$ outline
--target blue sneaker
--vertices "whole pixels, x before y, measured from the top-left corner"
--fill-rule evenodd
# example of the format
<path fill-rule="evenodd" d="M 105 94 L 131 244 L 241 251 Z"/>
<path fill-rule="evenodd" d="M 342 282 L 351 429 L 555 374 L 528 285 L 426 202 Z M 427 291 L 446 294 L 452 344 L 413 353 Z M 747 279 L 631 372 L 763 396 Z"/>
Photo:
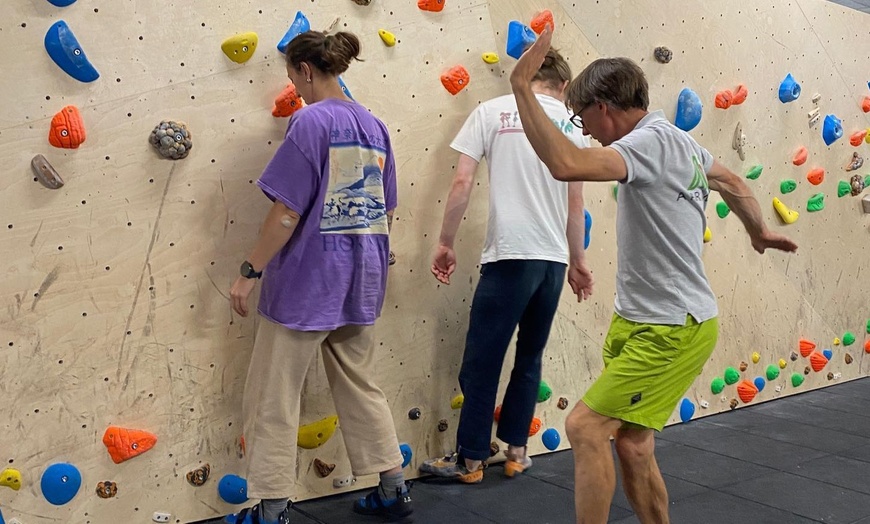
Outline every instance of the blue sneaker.
<path fill-rule="evenodd" d="M 379 516 L 390 522 L 411 523 L 413 520 L 411 515 L 413 511 L 409 489 L 407 483 L 404 488 L 397 488 L 395 494 L 395 498 L 384 498 L 385 493 L 380 483 L 374 490 L 367 495 L 354 502 L 353 511 L 359 514 L 368 515 Z"/>
<path fill-rule="evenodd" d="M 289 515 L 290 507 L 289 503 L 279 516 L 277 520 L 271 521 L 267 521 L 261 516 L 259 504 L 249 508 L 242 509 L 239 513 L 232 515 L 227 515 L 223 521 L 226 524 L 290 524 L 290 519 Z"/>

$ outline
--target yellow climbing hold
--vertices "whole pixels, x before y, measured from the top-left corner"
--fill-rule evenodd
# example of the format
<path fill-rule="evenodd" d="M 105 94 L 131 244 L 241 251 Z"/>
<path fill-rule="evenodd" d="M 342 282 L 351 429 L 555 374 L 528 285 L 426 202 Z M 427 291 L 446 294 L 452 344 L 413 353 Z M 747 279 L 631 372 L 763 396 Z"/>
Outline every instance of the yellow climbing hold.
<path fill-rule="evenodd" d="M 451 408 L 454 409 L 461 409 L 464 403 L 464 396 L 463 394 L 459 394 L 451 400 Z"/>
<path fill-rule="evenodd" d="M 706 227 L 704 233 L 703 240 L 706 244 L 712 240 L 712 232 L 709 227 Z"/>
<path fill-rule="evenodd" d="M 835 337 L 833 341 L 833 344 L 836 345 L 840 345 L 841 341 L 840 338 L 836 337 Z"/>
<path fill-rule="evenodd" d="M 759 362 L 761 357 L 759 353 L 758 352 L 754 352 L 752 355 L 752 361 L 753 363 L 757 363 Z"/>
<path fill-rule="evenodd" d="M 3 470 L 0 474 L 0 486 L 8 487 L 16 491 L 20 490 L 21 484 L 21 473 L 17 470 L 12 468 L 8 468 Z"/>
<path fill-rule="evenodd" d="M 396 46 L 396 38 L 394 34 L 381 28 L 378 32 L 379 36 L 386 46 L 391 47 Z"/>
<path fill-rule="evenodd" d="M 335 414 L 320 420 L 300 427 L 298 431 L 297 441 L 297 445 L 305 449 L 314 449 L 320 446 L 330 439 L 334 433 L 338 422 L 338 418 Z"/>
<path fill-rule="evenodd" d="M 787 365 L 787 363 L 785 359 L 780 359 L 778 362 L 779 367 L 782 369 L 784 369 Z"/>
<path fill-rule="evenodd" d="M 792 224 L 797 220 L 799 216 L 798 212 L 790 209 L 782 202 L 778 198 L 774 197 L 773 200 L 773 206 L 782 219 L 786 224 Z"/>
<path fill-rule="evenodd" d="M 497 54 L 493 52 L 487 52 L 482 54 L 482 58 L 485 63 L 492 64 L 498 63 L 500 59 L 498 55 L 499 54 Z"/>
<path fill-rule="evenodd" d="M 237 63 L 243 63 L 249 60 L 253 55 L 258 43 L 258 35 L 254 32 L 247 32 L 236 35 L 225 40 L 221 45 L 222 51 L 233 61 Z"/>

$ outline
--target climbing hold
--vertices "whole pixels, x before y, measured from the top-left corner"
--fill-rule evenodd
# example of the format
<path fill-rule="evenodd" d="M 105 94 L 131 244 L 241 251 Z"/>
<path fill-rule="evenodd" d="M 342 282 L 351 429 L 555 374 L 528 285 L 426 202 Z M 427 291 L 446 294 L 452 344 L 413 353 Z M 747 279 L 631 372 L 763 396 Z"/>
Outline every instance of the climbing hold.
<path fill-rule="evenodd" d="M 207 463 L 199 467 L 186 473 L 186 477 L 187 481 L 192 485 L 196 487 L 203 486 L 208 479 L 210 475 L 210 465 Z"/>
<path fill-rule="evenodd" d="M 837 346 L 840 345 L 841 342 L 839 338 L 837 337 L 836 336 L 833 340 L 833 344 Z"/>
<path fill-rule="evenodd" d="M 51 121 L 48 139 L 50 144 L 55 147 L 60 148 L 77 149 L 86 139 L 86 133 L 83 120 L 80 112 L 76 106 L 72 105 L 68 105 L 55 114 Z"/>
<path fill-rule="evenodd" d="M 448 428 L 448 421 L 445 419 L 440 419 L 437 428 L 439 432 L 445 432 Z"/>
<path fill-rule="evenodd" d="M 304 105 L 302 98 L 299 96 L 294 84 L 289 83 L 275 99 L 272 111 L 273 117 L 287 117 L 293 114 Z"/>
<path fill-rule="evenodd" d="M 754 379 L 753 382 L 758 392 L 761 392 L 764 388 L 766 384 L 766 382 L 764 378 L 759 376 Z"/>
<path fill-rule="evenodd" d="M 536 435 L 542 427 L 542 422 L 538 417 L 533 417 L 530 425 L 529 434 L 530 437 Z"/>
<path fill-rule="evenodd" d="M 834 378 L 834 373 L 832 372 L 828 372 L 827 377 L 828 380 L 833 380 Z"/>
<path fill-rule="evenodd" d="M 737 152 L 739 157 L 741 161 L 745 160 L 745 152 L 744 148 L 746 144 L 746 137 L 742 131 L 742 127 L 740 122 L 738 122 L 735 129 L 732 139 L 732 148 Z"/>
<path fill-rule="evenodd" d="M 297 435 L 297 445 L 305 449 L 314 449 L 320 446 L 330 439 L 334 433 L 338 423 L 338 416 L 332 415 L 315 422 L 304 425 L 299 427 Z"/>
<path fill-rule="evenodd" d="M 434 12 L 438 12 L 442 11 L 445 5 L 445 0 L 418 0 L 417 4 L 419 9 L 426 11 Z"/>
<path fill-rule="evenodd" d="M 540 35 L 544 30 L 548 24 L 555 30 L 555 24 L 553 15 L 551 11 L 546 9 L 535 14 L 532 19 L 530 25 L 531 29 L 537 34 Z"/>
<path fill-rule="evenodd" d="M 104 499 L 112 498 L 117 495 L 117 483 L 110 481 L 99 481 L 95 489 L 97 496 Z"/>
<path fill-rule="evenodd" d="M 300 34 L 308 31 L 311 29 L 310 22 L 307 18 L 301 11 L 298 10 L 293 21 L 285 34 L 279 42 L 277 48 L 282 54 L 286 52 L 286 48 L 293 39 Z"/>
<path fill-rule="evenodd" d="M 681 402 L 679 412 L 681 421 L 685 423 L 689 421 L 693 416 L 696 410 L 695 405 L 687 398 L 683 398 Z"/>
<path fill-rule="evenodd" d="M 617 183 L 612 185 L 612 195 L 615 201 L 618 201 L 618 194 L 619 184 Z"/>
<path fill-rule="evenodd" d="M 809 340 L 801 338 L 799 341 L 799 346 L 800 352 L 802 357 L 808 357 L 812 352 L 817 347 L 815 343 Z"/>
<path fill-rule="evenodd" d="M 865 353 L 870 353 L 870 339 L 869 339 L 865 341 L 864 346 Z"/>
<path fill-rule="evenodd" d="M 846 353 L 844 358 L 845 362 L 847 365 L 852 363 L 853 359 L 853 358 L 850 353 Z M 869 343 L 870 345 L 870 340 L 868 340 L 865 344 L 865 349 Z"/>
<path fill-rule="evenodd" d="M 798 358 L 798 354 L 794 352 L 792 352 L 790 356 L 791 361 L 796 361 Z"/>
<path fill-rule="evenodd" d="M 461 64 L 453 67 L 441 75 L 440 79 L 443 86 L 453 95 L 455 95 L 465 88 L 470 81 L 470 76 L 467 70 Z"/>
<path fill-rule="evenodd" d="M 700 407 L 704 409 L 710 408 L 709 407 L 709 402 L 705 400 L 700 400 L 699 403 Z"/>
<path fill-rule="evenodd" d="M 354 99 L 349 89 L 346 85 L 341 77 L 339 75 L 338 80 L 338 82 L 340 87 L 346 96 L 352 100 L 354 100 Z"/>
<path fill-rule="evenodd" d="M 829 113 L 824 119 L 822 135 L 826 145 L 830 146 L 835 141 L 842 137 L 843 131 L 841 120 Z"/>
<path fill-rule="evenodd" d="M 118 464 L 141 454 L 151 449 L 156 443 L 157 439 L 156 435 L 146 431 L 134 429 L 128 429 L 115 426 L 109 426 L 106 430 L 103 436 L 102 441 L 107 448 L 110 455 L 114 463 Z"/>
<path fill-rule="evenodd" d="M 541 380 L 539 387 L 537 399 L 538 403 L 548 400 L 552 395 L 552 389 L 545 381 Z"/>
<path fill-rule="evenodd" d="M 811 366 L 806 366 L 804 370 L 804 375 L 809 375 L 812 370 Z"/>
<path fill-rule="evenodd" d="M 737 400 L 738 399 L 731 399 L 729 403 L 729 406 L 732 410 L 737 408 L 739 404 Z"/>
<path fill-rule="evenodd" d="M 781 359 L 778 361 L 778 365 L 780 369 L 784 369 L 787 365 L 787 362 L 784 360 L 786 359 Z"/>
<path fill-rule="evenodd" d="M 500 59 L 497 53 L 491 52 L 484 52 L 482 56 L 483 61 L 488 64 L 493 64 L 498 63 Z"/>
<path fill-rule="evenodd" d="M 828 359 L 822 354 L 814 351 L 810 356 L 810 363 L 814 371 L 818 372 L 826 366 Z"/>
<path fill-rule="evenodd" d="M 499 452 L 500 451 L 500 447 L 498 443 L 494 441 L 493 440 L 490 444 L 490 456 L 492 457 L 496 456 Z"/>
<path fill-rule="evenodd" d="M 70 5 L 74 3 L 76 0 L 47 0 L 53 5 L 59 7 L 65 7 Z"/>
<path fill-rule="evenodd" d="M 417 407 L 415 407 L 408 411 L 408 416 L 410 420 L 418 420 L 421 416 L 421 410 Z"/>
<path fill-rule="evenodd" d="M 44 46 L 51 59 L 65 72 L 75 79 L 85 83 L 95 81 L 100 75 L 89 61 L 75 36 L 65 21 L 61 20 L 51 26 L 44 37 Z"/>
<path fill-rule="evenodd" d="M 856 339 L 854 334 L 850 332 L 847 331 L 843 336 L 842 341 L 844 346 L 848 346 L 854 343 Z"/>
<path fill-rule="evenodd" d="M 165 158 L 176 160 L 185 158 L 189 153 L 192 148 L 192 137 L 184 122 L 176 121 L 162 121 L 153 129 L 149 137 L 149 143 Z"/>
<path fill-rule="evenodd" d="M 219 480 L 218 490 L 219 496 L 226 502 L 230 504 L 242 504 L 248 500 L 247 491 L 247 482 L 245 478 L 232 474 L 227 474 Z"/>
<path fill-rule="evenodd" d="M 745 361 L 741 361 L 740 365 L 739 366 L 739 370 L 742 372 L 746 371 L 747 367 L 748 369 L 748 365 Z"/>
<path fill-rule="evenodd" d="M 673 54 L 669 48 L 663 46 L 659 46 L 654 49 L 654 58 L 659 62 L 665 64 L 670 62 L 672 58 Z"/>
<path fill-rule="evenodd" d="M 408 443 L 403 443 L 399 445 L 399 449 L 403 459 L 401 467 L 403 468 L 407 466 L 411 462 L 413 455 L 412 449 Z"/>
<path fill-rule="evenodd" d="M 509 22 L 507 37 L 506 54 L 518 60 L 526 49 L 535 42 L 536 38 L 535 32 L 532 29 L 518 21 L 513 20 Z"/>
<path fill-rule="evenodd" d="M 787 103 L 796 100 L 800 95 L 801 91 L 801 87 L 795 80 L 791 73 L 788 73 L 784 80 L 781 83 L 779 89 L 779 98 L 782 103 Z"/>
<path fill-rule="evenodd" d="M 705 230 L 703 237 L 703 242 L 705 243 L 709 243 L 712 239 L 712 232 L 709 227 L 706 227 Z"/>
<path fill-rule="evenodd" d="M 738 84 L 737 89 L 733 92 L 732 101 L 731 100 L 732 105 L 739 105 L 743 103 L 747 99 L 748 95 L 748 91 L 744 84 Z"/>
<path fill-rule="evenodd" d="M 557 449 L 560 445 L 561 439 L 559 432 L 554 428 L 549 428 L 543 432 L 542 437 L 542 441 L 544 445 L 548 450 L 553 451 Z"/>
<path fill-rule="evenodd" d="M 870 334 L 870 319 L 868 319 L 866 325 L 866 330 L 867 334 Z"/>
<path fill-rule="evenodd" d="M 356 4 L 362 6 L 366 6 L 370 5 L 372 0 L 353 0 Z"/>
<path fill-rule="evenodd" d="M 753 363 L 757 364 L 760 360 L 761 357 L 759 352 L 753 352 L 751 359 Z"/>
<path fill-rule="evenodd" d="M 863 166 L 864 161 L 863 157 L 856 152 L 853 152 L 852 156 L 844 168 L 847 172 L 852 171 L 859 169 Z"/>
<path fill-rule="evenodd" d="M 737 391 L 740 398 L 744 403 L 748 403 L 752 401 L 755 397 L 759 390 L 754 383 L 747 380 L 742 380 L 737 386 Z"/>
<path fill-rule="evenodd" d="M 823 168 L 815 168 L 810 171 L 807 175 L 807 180 L 813 185 L 820 185 L 824 181 L 825 171 Z"/>
<path fill-rule="evenodd" d="M 842 180 L 838 181 L 838 197 L 842 197 L 846 195 L 851 193 L 851 187 L 850 183 Z"/>
<path fill-rule="evenodd" d="M 450 405 L 451 405 L 451 409 L 461 409 L 463 405 L 464 401 L 464 395 L 460 393 L 452 399 Z"/>
<path fill-rule="evenodd" d="M 793 373 L 791 377 L 791 382 L 793 387 L 797 387 L 801 385 L 804 381 L 805 380 L 804 376 L 798 373 Z"/>
<path fill-rule="evenodd" d="M 225 40 L 221 45 L 221 49 L 228 58 L 234 62 L 239 63 L 245 63 L 252 57 L 257 47 L 258 41 L 258 35 L 254 32 L 246 32 L 231 37 Z"/>
<path fill-rule="evenodd" d="M 493 414 L 493 420 L 497 423 L 498 423 L 500 419 L 500 415 L 502 407 L 502 405 L 500 404 L 496 406 L 496 407 Z"/>
<path fill-rule="evenodd" d="M 715 107 L 722 109 L 728 109 L 733 103 L 733 93 L 729 90 L 726 89 L 717 93 L 714 100 Z"/>
<path fill-rule="evenodd" d="M 9 468 L 5 468 L 0 475 L 0 486 L 8 487 L 16 491 L 20 490 L 21 484 L 21 473 L 17 469 Z"/>
<path fill-rule="evenodd" d="M 591 214 L 587 207 L 584 211 L 584 250 L 588 248 L 590 244 L 591 240 L 592 219 Z"/>
<path fill-rule="evenodd" d="M 780 184 L 780 190 L 782 194 L 787 194 L 795 190 L 797 186 L 796 180 L 791 179 L 785 179 Z"/>
<path fill-rule="evenodd" d="M 57 189 L 63 186 L 64 182 L 53 167 L 43 155 L 37 154 L 31 161 L 31 167 L 36 177 L 42 185 L 50 189 Z"/>
<path fill-rule="evenodd" d="M 711 391 L 713 394 L 717 394 L 721 393 L 724 389 L 726 384 L 724 380 L 720 377 L 715 377 L 711 383 Z"/>
<path fill-rule="evenodd" d="M 728 205 L 723 201 L 719 201 L 716 206 L 717 215 L 721 218 L 725 218 L 731 211 Z"/>
<path fill-rule="evenodd" d="M 867 113 L 870 112 L 870 96 L 865 96 L 862 100 L 861 107 L 863 112 Z"/>
<path fill-rule="evenodd" d="M 82 479 L 79 470 L 73 465 L 66 463 L 58 463 L 50 466 L 46 469 L 42 476 L 40 485 L 43 496 L 53 505 L 64 505 L 73 499 L 80 488 Z"/>
<path fill-rule="evenodd" d="M 808 151 L 806 147 L 802 146 L 801 145 L 795 153 L 792 160 L 793 164 L 797 166 L 803 165 L 806 161 L 808 157 Z"/>
<path fill-rule="evenodd" d="M 779 376 L 780 372 L 777 367 L 773 365 L 769 365 L 766 369 L 766 373 L 765 374 L 768 381 L 776 380 Z"/>
<path fill-rule="evenodd" d="M 746 178 L 753 180 L 758 179 L 762 173 L 763 169 L 763 165 L 755 165 L 750 169 L 746 175 Z"/>
<path fill-rule="evenodd" d="M 773 199 L 773 204 L 774 208 L 777 212 L 781 218 L 784 223 L 789 224 L 793 223 L 797 220 L 799 216 L 798 212 L 790 209 L 775 196 Z"/>
<path fill-rule="evenodd" d="M 318 458 L 314 458 L 313 465 L 316 473 L 320 478 L 324 478 L 330 475 L 335 469 L 336 465 L 331 463 L 327 463 Z"/>
<path fill-rule="evenodd" d="M 701 119 L 703 106 L 700 97 L 693 91 L 689 88 L 685 88 L 679 93 L 674 125 L 679 128 L 688 132 L 698 125 Z"/>
<path fill-rule="evenodd" d="M 568 399 L 564 397 L 560 397 L 560 398 L 557 405 L 558 408 L 563 410 L 567 408 L 568 406 Z"/>
<path fill-rule="evenodd" d="M 860 175 L 856 174 L 851 177 L 850 182 L 850 192 L 852 196 L 856 196 L 862 192 L 865 187 L 865 181 Z"/>
<path fill-rule="evenodd" d="M 394 34 L 384 29 L 378 30 L 378 34 L 384 44 L 388 47 L 392 47 L 396 45 L 396 38 Z"/>
<path fill-rule="evenodd" d="M 725 371 L 724 376 L 724 380 L 727 385 L 732 385 L 738 382 L 740 378 L 740 373 L 736 369 L 732 367 L 728 367 Z"/>
<path fill-rule="evenodd" d="M 807 207 L 807 212 L 815 212 L 820 211 L 824 209 L 824 193 L 817 193 L 808 200 Z"/>
<path fill-rule="evenodd" d="M 824 349 L 822 353 L 824 357 L 828 360 L 829 360 L 832 358 L 833 354 L 832 350 L 830 349 Z"/>
<path fill-rule="evenodd" d="M 861 130 L 853 133 L 850 137 L 850 144 L 855 147 L 859 147 L 865 139 L 868 133 L 866 129 L 865 130 Z"/>

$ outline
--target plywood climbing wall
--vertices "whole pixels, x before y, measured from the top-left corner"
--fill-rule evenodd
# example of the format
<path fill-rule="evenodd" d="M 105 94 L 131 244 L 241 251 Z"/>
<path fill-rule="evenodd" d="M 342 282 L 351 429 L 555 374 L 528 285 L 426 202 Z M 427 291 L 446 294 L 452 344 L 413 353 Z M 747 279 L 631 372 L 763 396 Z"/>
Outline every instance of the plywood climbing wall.
<path fill-rule="evenodd" d="M 239 0 L 172 3 L 78 1 L 63 9 L 40 0 L 11 0 L 0 8 L 4 103 L 0 118 L 0 156 L 5 167 L 0 183 L 0 222 L 5 268 L 0 274 L 0 393 L 0 459 L 21 473 L 21 490 L 0 489 L 1 511 L 25 523 L 149 521 L 155 511 L 170 513 L 176 523 L 230 512 L 215 488 L 222 475 L 244 472 L 239 450 L 241 394 L 257 320 L 236 318 L 228 308 L 227 291 L 269 205 L 253 183 L 282 138 L 287 121 L 270 116 L 272 100 L 286 84 L 282 56 L 274 49 L 299 9 L 320 29 L 333 23 L 362 37 L 364 61 L 343 76 L 353 95 L 388 124 L 395 144 L 401 197 L 392 238 L 398 262 L 392 267 L 385 310 L 378 329 L 379 379 L 392 405 L 400 440 L 412 447 L 411 476 L 422 459 L 452 449 L 458 412 L 451 407 L 485 224 L 487 183 L 483 168 L 457 244 L 459 267 L 452 286 L 437 286 L 428 269 L 456 159 L 448 144 L 470 111 L 481 101 L 507 92 L 512 60 L 503 53 L 510 19 L 528 22 L 538 9 L 551 8 L 557 21 L 556 41 L 576 72 L 598 56 L 626 55 L 639 62 L 650 79 L 652 106 L 673 117 L 679 90 L 690 86 L 704 101 L 704 117 L 692 134 L 731 169 L 743 175 L 755 164 L 765 167 L 759 179 L 748 181 L 773 228 L 791 234 L 801 245 L 798 255 L 755 255 L 735 216 L 717 218 L 715 194 L 707 211 L 713 239 L 705 248 L 705 263 L 721 309 L 721 341 L 712 359 L 687 396 L 699 416 L 725 411 L 738 396 L 734 384 L 713 395 L 710 382 L 746 362 L 742 377 L 753 381 L 782 358 L 786 367 L 752 401 L 761 402 L 869 374 L 870 358 L 863 352 L 870 290 L 865 269 L 870 218 L 862 214 L 859 198 L 836 195 L 851 153 L 870 154 L 870 145 L 849 146 L 848 135 L 870 125 L 859 100 L 869 94 L 865 49 L 870 49 L 869 16 L 818 0 L 709 2 L 450 0 L 442 13 L 421 12 L 412 1 L 375 0 L 366 8 L 348 0 Z M 556 406 L 560 396 L 574 403 L 601 369 L 599 351 L 612 311 L 615 265 L 614 202 L 607 184 L 587 186 L 587 205 L 596 220 L 588 257 L 598 281 L 593 301 L 578 305 L 566 291 L 551 336 L 543 373 L 554 394 L 536 410 L 545 427 L 562 431 L 565 413 Z M 299 451 L 298 499 L 334 493 L 333 479 L 350 473 L 341 438 L 333 438 L 319 449 Z M 48 27 L 65 19 L 102 77 L 90 84 L 78 83 L 52 63 L 42 45 Z M 187 122 L 195 144 L 189 157 L 176 162 L 159 158 L 146 141 L 153 127 L 167 118 Z M 108 425 L 147 430 L 159 438 L 153 450 L 116 466 L 100 441 Z M 75 465 L 84 477 L 78 494 L 65 506 L 52 506 L 41 495 L 40 478 L 49 465 L 65 462 Z M 52 116 L 70 103 L 80 108 L 88 137 L 78 150 L 55 149 L 46 141 Z M 301 417 L 304 424 L 334 413 L 320 363 L 311 371 Z M 233 64 L 219 50 L 224 38 L 246 31 L 257 31 L 261 43 L 249 63 Z M 827 147 L 806 114 L 816 107 L 842 119 L 846 137 Z M 35 154 L 44 154 L 67 183 L 57 191 L 36 183 L 28 164 Z M 832 352 L 822 371 L 805 373 L 809 358 L 790 358 L 803 337 Z M 461 63 L 471 72 L 471 85 L 454 98 L 440 86 L 439 73 Z M 712 107 L 716 92 L 745 84 L 750 94 L 745 104 L 724 111 Z M 776 99 L 780 82 L 789 71 L 803 85 L 801 98 L 786 105 Z M 801 214 L 796 224 L 782 225 L 770 204 L 775 195 Z M 186 483 L 185 473 L 208 462 L 213 477 L 201 488 Z M 746 135 L 745 162 L 730 147 L 738 121 Z M 94 494 L 98 481 L 117 482 L 118 495 L 105 501 Z M 315 457 L 338 465 L 330 477 L 318 478 L 311 465 Z M 667 45 L 675 56 L 667 66 L 654 61 L 652 50 Z M 804 177 L 815 166 L 826 169 L 825 182 L 814 188 Z M 808 214 L 807 199 L 823 191 L 826 209 Z M 399 44 L 387 49 L 377 37 L 378 28 L 394 32 Z M 809 160 L 799 168 L 790 161 L 799 145 L 808 148 Z M 487 66 L 479 55 L 496 50 L 501 63 Z M 852 346 L 833 344 L 849 330 L 858 338 Z M 780 194 L 783 179 L 798 181 L 794 193 Z M 423 416 L 411 421 L 406 413 L 416 406 Z M 441 418 L 450 424 L 446 433 L 436 429 Z M 545 451 L 537 436 L 531 451 Z M 795 388 L 791 375 L 806 379 Z"/>

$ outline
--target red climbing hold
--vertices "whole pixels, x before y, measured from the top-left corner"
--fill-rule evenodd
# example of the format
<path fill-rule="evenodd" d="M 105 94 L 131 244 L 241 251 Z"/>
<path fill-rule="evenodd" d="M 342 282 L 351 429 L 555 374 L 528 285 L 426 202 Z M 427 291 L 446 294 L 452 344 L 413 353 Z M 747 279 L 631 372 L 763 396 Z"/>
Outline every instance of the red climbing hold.
<path fill-rule="evenodd" d="M 274 105 L 272 109 L 272 115 L 275 117 L 286 117 L 290 116 L 303 106 L 303 102 L 296 89 L 295 85 L 291 83 L 275 98 Z"/>
<path fill-rule="evenodd" d="M 850 137 L 850 144 L 855 147 L 859 147 L 862 143 L 867 135 L 867 129 L 859 131 L 853 133 Z"/>
<path fill-rule="evenodd" d="M 500 403 L 495 409 L 493 418 L 496 423 L 498 423 L 499 422 L 502 405 Z"/>
<path fill-rule="evenodd" d="M 539 432 L 542 427 L 542 422 L 538 417 L 534 417 L 530 425 L 529 436 L 534 436 Z"/>
<path fill-rule="evenodd" d="M 728 109 L 733 103 L 733 93 L 729 90 L 726 89 L 716 94 L 715 101 L 715 106 L 720 109 Z"/>
<path fill-rule="evenodd" d="M 758 389 L 752 381 L 747 380 L 743 380 L 738 384 L 737 389 L 738 395 L 744 403 L 748 403 L 752 401 L 758 392 Z"/>
<path fill-rule="evenodd" d="M 426 11 L 439 12 L 443 10 L 445 4 L 445 0 L 418 0 L 417 4 L 419 9 Z"/>
<path fill-rule="evenodd" d="M 870 112 L 870 96 L 865 96 L 862 101 L 862 105 L 861 105 L 863 112 L 867 113 Z"/>
<path fill-rule="evenodd" d="M 441 75 L 440 79 L 444 87 L 453 95 L 455 95 L 467 86 L 470 80 L 470 76 L 467 70 L 461 65 L 456 65 L 445 73 Z"/>
<path fill-rule="evenodd" d="M 748 96 L 748 91 L 744 84 L 738 84 L 738 85 L 733 95 L 732 101 L 732 105 L 740 105 L 745 101 Z"/>
<path fill-rule="evenodd" d="M 807 151 L 806 147 L 801 146 L 796 152 L 793 157 L 792 161 L 794 165 L 799 166 L 805 163 L 807 159 L 808 155 L 808 151 Z"/>
<path fill-rule="evenodd" d="M 807 180 L 813 185 L 819 185 L 824 181 L 825 171 L 823 168 L 815 168 L 810 171 L 807 175 Z"/>
<path fill-rule="evenodd" d="M 117 464 L 141 454 L 149 450 L 155 445 L 157 438 L 154 434 L 141 430 L 121 428 L 116 426 L 109 426 L 104 435 L 102 441 L 107 448 L 113 461 Z"/>
<path fill-rule="evenodd" d="M 535 33 L 540 35 L 544 30 L 548 24 L 554 29 L 555 28 L 555 24 L 552 12 L 545 9 L 535 15 L 531 21 L 530 26 Z"/>
<path fill-rule="evenodd" d="M 828 360 L 823 354 L 814 351 L 810 356 L 810 362 L 812 367 L 815 372 L 818 372 L 822 370 L 828 362 Z"/>
<path fill-rule="evenodd" d="M 816 344 L 806 339 L 800 339 L 799 345 L 800 349 L 800 352 L 803 357 L 808 357 L 816 348 Z"/>

